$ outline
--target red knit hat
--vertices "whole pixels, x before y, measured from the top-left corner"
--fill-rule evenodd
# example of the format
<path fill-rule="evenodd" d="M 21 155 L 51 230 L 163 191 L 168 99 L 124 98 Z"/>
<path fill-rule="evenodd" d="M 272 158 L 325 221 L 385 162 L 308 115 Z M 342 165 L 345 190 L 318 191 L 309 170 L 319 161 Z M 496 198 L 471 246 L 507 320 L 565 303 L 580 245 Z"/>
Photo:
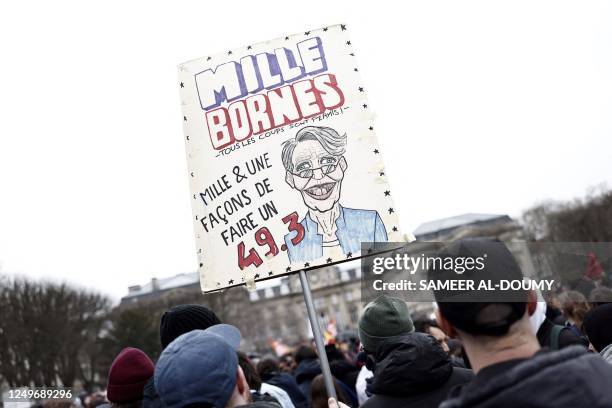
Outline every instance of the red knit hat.
<path fill-rule="evenodd" d="M 109 371 L 107 391 L 107 398 L 110 402 L 121 403 L 137 401 L 143 399 L 143 390 L 145 385 L 154 373 L 154 365 L 150 358 L 142 351 L 138 349 L 129 347 L 122 350 L 117 356 L 113 362 Z"/>

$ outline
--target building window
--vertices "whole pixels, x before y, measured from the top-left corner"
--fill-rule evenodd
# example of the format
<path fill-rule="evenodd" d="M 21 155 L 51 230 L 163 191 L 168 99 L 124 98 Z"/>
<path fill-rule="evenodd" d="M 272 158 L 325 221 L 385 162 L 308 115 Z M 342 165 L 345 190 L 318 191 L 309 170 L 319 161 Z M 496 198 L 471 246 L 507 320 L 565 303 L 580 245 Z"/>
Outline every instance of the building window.
<path fill-rule="evenodd" d="M 349 312 L 350 318 L 352 323 L 354 324 L 358 322 L 358 308 L 354 305 L 350 307 Z"/>
<path fill-rule="evenodd" d="M 326 303 L 324 298 L 315 298 L 314 301 L 315 307 L 316 309 L 320 309 L 324 307 Z"/>

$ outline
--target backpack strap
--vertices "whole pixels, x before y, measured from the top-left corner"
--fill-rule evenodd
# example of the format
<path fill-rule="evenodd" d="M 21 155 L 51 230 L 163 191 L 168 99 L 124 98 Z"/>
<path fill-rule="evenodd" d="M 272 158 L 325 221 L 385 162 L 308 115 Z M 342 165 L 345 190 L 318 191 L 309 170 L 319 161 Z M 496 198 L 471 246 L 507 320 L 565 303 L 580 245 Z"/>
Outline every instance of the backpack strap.
<path fill-rule="evenodd" d="M 553 350 L 559 350 L 559 340 L 561 332 L 565 329 L 567 329 L 567 327 L 559 325 L 554 325 L 552 329 L 551 328 L 550 343 L 550 348 Z"/>

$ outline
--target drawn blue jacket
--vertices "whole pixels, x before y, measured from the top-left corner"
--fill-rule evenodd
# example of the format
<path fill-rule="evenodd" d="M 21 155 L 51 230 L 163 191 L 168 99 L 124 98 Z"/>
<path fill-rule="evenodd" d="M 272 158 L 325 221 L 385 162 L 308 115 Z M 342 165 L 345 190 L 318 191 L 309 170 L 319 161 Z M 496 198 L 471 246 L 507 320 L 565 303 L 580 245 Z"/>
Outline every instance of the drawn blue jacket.
<path fill-rule="evenodd" d="M 340 206 L 340 214 L 336 222 L 336 235 L 342 250 L 345 254 L 352 253 L 358 253 L 361 249 L 361 242 L 387 242 L 387 231 L 380 216 L 376 210 L 353 209 Z M 290 240 L 298 234 L 295 230 L 284 236 L 290 262 L 307 262 L 323 256 L 323 236 L 318 233 L 318 224 L 310 218 L 307 212 L 305 216 L 299 223 L 305 228 L 305 237 L 295 246 Z"/>

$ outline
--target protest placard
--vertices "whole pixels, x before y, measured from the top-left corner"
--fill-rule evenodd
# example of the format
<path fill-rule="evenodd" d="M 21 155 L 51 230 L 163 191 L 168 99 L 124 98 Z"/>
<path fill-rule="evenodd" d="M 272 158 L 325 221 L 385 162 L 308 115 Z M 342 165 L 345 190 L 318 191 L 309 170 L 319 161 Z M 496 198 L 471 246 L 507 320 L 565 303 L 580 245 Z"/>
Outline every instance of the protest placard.
<path fill-rule="evenodd" d="M 202 290 L 206 292 L 354 259 L 361 257 L 361 242 L 403 241 L 384 165 L 374 129 L 373 117 L 357 67 L 355 53 L 345 25 L 337 25 L 280 38 L 193 60 L 179 66 L 179 78 L 195 233 Z"/>

